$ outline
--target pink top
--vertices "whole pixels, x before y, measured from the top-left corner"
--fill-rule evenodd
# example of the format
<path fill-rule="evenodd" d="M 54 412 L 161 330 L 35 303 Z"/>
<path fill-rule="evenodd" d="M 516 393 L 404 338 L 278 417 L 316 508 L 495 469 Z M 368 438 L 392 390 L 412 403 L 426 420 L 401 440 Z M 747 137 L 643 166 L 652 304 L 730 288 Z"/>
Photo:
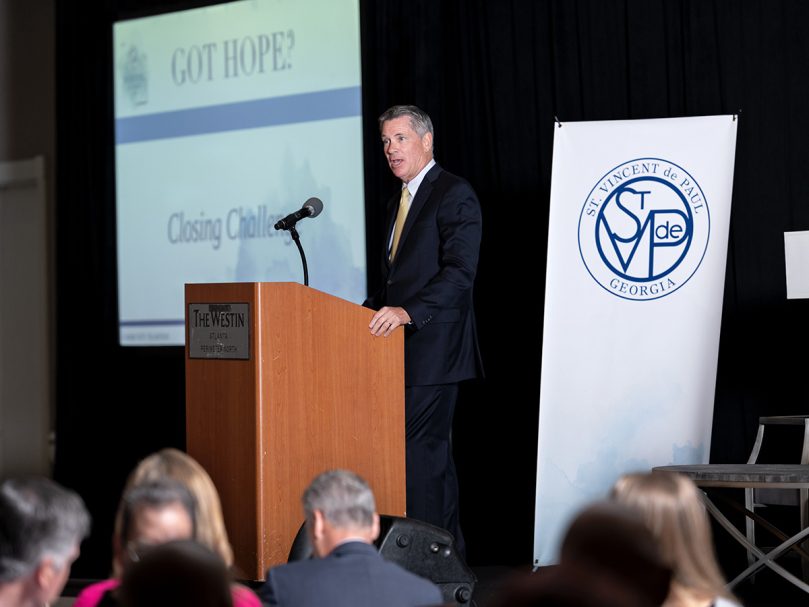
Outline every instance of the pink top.
<path fill-rule="evenodd" d="M 116 579 L 108 579 L 85 587 L 73 603 L 73 607 L 96 607 L 105 593 L 109 590 L 116 588 L 121 582 Z M 259 599 L 249 588 L 234 583 L 231 587 L 231 593 L 234 607 L 262 607 Z"/>
<path fill-rule="evenodd" d="M 258 597 L 253 591 L 246 587 L 238 584 L 231 584 L 231 593 L 234 607 L 262 607 L 262 603 Z"/>
<path fill-rule="evenodd" d="M 119 585 L 120 581 L 116 579 L 110 579 L 92 584 L 84 588 L 79 594 L 73 604 L 74 607 L 94 607 L 98 604 L 105 593 L 109 590 L 115 588 Z"/>

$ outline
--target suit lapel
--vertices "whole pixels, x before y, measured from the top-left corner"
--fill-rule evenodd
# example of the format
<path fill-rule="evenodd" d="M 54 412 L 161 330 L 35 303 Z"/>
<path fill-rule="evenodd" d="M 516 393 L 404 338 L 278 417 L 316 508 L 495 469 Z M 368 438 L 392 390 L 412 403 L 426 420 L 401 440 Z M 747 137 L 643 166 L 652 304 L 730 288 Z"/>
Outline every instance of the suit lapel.
<path fill-rule="evenodd" d="M 387 225 L 386 238 L 383 259 L 385 268 L 389 270 L 391 266 L 391 263 L 389 259 L 389 247 L 392 241 L 392 234 L 394 229 L 401 192 L 392 197 L 388 204 L 387 213 Z"/>
<path fill-rule="evenodd" d="M 398 252 L 391 265 L 395 267 L 407 240 L 408 235 L 420 212 L 429 198 L 434 188 L 433 182 L 440 172 L 440 168 L 437 163 L 433 168 L 429 170 L 419 186 L 418 190 L 409 210 L 407 216 L 399 241 Z M 389 235 L 395 220 L 395 211 L 389 228 Z"/>

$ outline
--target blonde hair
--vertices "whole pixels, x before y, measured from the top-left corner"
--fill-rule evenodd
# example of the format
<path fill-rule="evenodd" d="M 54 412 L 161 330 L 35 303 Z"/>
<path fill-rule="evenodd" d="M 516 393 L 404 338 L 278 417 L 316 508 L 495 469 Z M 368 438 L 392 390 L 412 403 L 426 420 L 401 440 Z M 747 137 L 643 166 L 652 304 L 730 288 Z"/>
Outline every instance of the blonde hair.
<path fill-rule="evenodd" d="M 229 568 L 233 563 L 233 552 L 228 539 L 218 493 L 209 475 L 199 463 L 188 455 L 176 449 L 166 448 L 143 459 L 128 477 L 124 492 L 136 485 L 168 478 L 175 480 L 186 486 L 195 499 L 196 517 L 196 540 L 218 554 Z M 122 526 L 122 509 L 120 505 L 115 517 L 115 554 L 113 566 L 115 577 L 121 577 L 120 549 L 126 542 L 126 538 L 121 538 Z"/>
<path fill-rule="evenodd" d="M 726 583 L 717 563 L 713 546 L 709 520 L 694 483 L 683 475 L 664 472 L 630 474 L 621 477 L 613 487 L 611 495 L 614 500 L 638 511 L 658 542 L 662 557 L 673 570 L 672 584 L 666 604 L 670 605 L 689 600 L 712 599 L 719 595 L 735 601 L 735 597 L 724 587 Z"/>

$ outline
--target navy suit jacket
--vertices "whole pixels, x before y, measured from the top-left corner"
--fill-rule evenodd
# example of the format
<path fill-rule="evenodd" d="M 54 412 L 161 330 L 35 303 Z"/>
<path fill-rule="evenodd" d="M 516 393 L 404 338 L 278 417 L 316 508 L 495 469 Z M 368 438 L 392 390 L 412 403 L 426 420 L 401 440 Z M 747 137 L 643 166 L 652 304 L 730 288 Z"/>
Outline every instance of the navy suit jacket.
<path fill-rule="evenodd" d="M 410 607 L 442 604 L 442 595 L 437 586 L 382 558 L 374 546 L 360 542 L 351 542 L 338 546 L 325 558 L 296 561 L 270 569 L 267 574 L 267 580 L 260 590 L 261 599 L 265 604 L 295 607 L 321 607 L 325 605 L 332 607 Z"/>
<path fill-rule="evenodd" d="M 383 252 L 382 269 L 384 281 L 381 289 L 366 300 L 364 305 L 377 310 L 384 306 L 402 306 L 411 317 L 412 325 L 405 327 L 405 385 L 429 385 L 454 383 L 477 376 L 482 369 L 477 338 L 472 295 L 480 247 L 482 224 L 480 204 L 469 182 L 444 170 L 437 164 L 427 172 L 411 204 L 393 263 L 389 262 L 387 249 Z M 386 242 L 393 229 L 400 196 L 398 192 L 388 204 Z"/>

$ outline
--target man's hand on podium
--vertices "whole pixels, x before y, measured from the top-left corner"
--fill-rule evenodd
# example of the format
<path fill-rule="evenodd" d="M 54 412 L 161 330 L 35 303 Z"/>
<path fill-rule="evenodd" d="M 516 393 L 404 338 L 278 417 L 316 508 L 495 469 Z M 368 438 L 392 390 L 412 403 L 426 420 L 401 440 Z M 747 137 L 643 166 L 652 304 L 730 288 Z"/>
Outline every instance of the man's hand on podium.
<path fill-rule="evenodd" d="M 391 307 L 385 306 L 374 314 L 369 325 L 370 331 L 373 335 L 388 337 L 399 325 L 405 325 L 411 322 L 411 318 L 405 309 L 401 307 Z"/>

